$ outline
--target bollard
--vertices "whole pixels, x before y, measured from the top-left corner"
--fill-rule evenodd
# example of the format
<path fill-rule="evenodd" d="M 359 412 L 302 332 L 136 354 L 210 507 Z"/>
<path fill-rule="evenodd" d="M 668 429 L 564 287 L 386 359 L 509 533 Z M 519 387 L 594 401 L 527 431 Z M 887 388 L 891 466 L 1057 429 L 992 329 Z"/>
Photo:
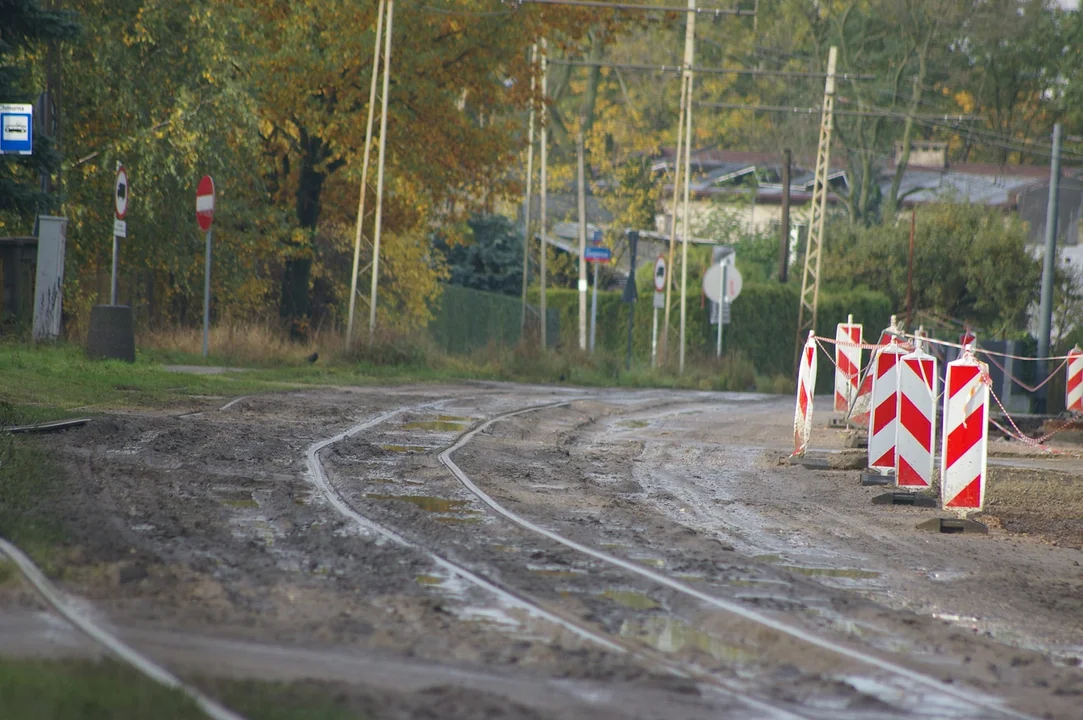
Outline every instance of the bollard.
<path fill-rule="evenodd" d="M 924 489 L 931 486 L 934 472 L 934 449 L 936 433 L 936 411 L 938 388 L 937 359 L 920 349 L 902 356 L 899 366 L 899 414 L 895 471 L 897 487 L 912 489 Z"/>
<path fill-rule="evenodd" d="M 1066 389 L 1066 410 L 1074 412 L 1083 412 L 1083 351 L 1077 344 L 1068 354 Z"/>
<path fill-rule="evenodd" d="M 797 393 L 794 423 L 794 456 L 803 456 L 807 448 L 811 434 L 813 407 L 813 398 L 816 380 L 816 343 L 814 333 L 810 330 L 807 342 L 801 352 L 797 383 Z"/>
<path fill-rule="evenodd" d="M 835 380 L 835 411 L 848 414 L 857 398 L 860 381 L 861 359 L 862 351 L 861 346 L 863 325 L 854 323 L 850 314 L 846 323 L 838 323 L 836 331 L 835 362 L 836 367 Z"/>
<path fill-rule="evenodd" d="M 955 510 L 963 514 L 968 511 L 980 511 L 983 506 L 987 466 L 988 410 L 990 396 L 987 366 L 974 358 L 969 346 L 961 358 L 947 365 L 942 449 L 941 484 L 942 508 Z"/>
<path fill-rule="evenodd" d="M 868 447 L 869 469 L 875 474 L 886 475 L 894 471 L 898 409 L 898 360 L 905 352 L 893 336 L 886 346 L 877 351 L 871 373 L 873 377 L 872 390 L 872 410 L 870 420 Z"/>

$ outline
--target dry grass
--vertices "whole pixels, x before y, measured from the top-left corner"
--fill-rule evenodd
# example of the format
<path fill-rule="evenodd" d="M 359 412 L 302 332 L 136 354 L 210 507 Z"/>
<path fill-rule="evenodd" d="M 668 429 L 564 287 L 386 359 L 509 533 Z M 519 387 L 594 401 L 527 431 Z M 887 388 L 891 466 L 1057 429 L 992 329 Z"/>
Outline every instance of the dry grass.
<path fill-rule="evenodd" d="M 317 335 L 306 341 L 291 341 L 282 329 L 267 323 L 231 323 L 211 327 L 209 341 L 210 354 L 215 362 L 243 366 L 287 366 L 300 365 L 317 352 L 323 357 L 337 355 L 341 350 L 342 341 L 336 334 L 327 333 L 324 338 Z M 202 328 L 173 327 L 140 332 L 136 342 L 140 347 L 150 349 L 171 357 L 200 356 L 202 351 Z"/>

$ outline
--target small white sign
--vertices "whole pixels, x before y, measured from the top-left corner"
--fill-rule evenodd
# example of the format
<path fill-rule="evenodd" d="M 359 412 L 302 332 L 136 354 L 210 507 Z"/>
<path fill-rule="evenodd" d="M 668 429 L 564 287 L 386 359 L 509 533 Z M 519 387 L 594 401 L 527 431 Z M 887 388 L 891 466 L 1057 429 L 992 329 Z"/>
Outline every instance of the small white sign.
<path fill-rule="evenodd" d="M 33 136 L 32 105 L 26 104 L 0 104 L 0 153 L 30 155 L 33 147 Z"/>
<path fill-rule="evenodd" d="M 656 309 L 664 309 L 665 303 L 665 292 L 656 292 L 654 295 L 653 307 Z"/>
<path fill-rule="evenodd" d="M 115 219 L 114 222 L 113 232 L 114 236 L 122 238 L 126 238 L 126 221 L 118 219 Z"/>

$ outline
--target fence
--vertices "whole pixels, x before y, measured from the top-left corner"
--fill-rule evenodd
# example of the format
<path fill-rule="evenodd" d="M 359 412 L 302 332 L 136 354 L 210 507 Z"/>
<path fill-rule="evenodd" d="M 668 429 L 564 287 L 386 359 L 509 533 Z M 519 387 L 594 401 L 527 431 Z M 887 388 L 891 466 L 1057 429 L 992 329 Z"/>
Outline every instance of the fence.
<path fill-rule="evenodd" d="M 443 293 L 428 329 L 435 342 L 447 353 L 464 354 L 491 344 L 502 347 L 512 347 L 518 343 L 522 334 L 521 322 L 523 305 L 519 298 L 453 285 L 445 285 Z M 558 310 L 548 309 L 547 314 L 547 345 L 554 348 L 559 342 L 560 319 Z M 540 329 L 538 308 L 527 304 L 527 335 L 537 337 Z"/>

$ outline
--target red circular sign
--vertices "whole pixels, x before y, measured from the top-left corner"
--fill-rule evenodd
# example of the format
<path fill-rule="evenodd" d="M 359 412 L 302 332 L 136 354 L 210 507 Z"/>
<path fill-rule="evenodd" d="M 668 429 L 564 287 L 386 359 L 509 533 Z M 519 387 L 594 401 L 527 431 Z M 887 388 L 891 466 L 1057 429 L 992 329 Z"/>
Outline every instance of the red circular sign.
<path fill-rule="evenodd" d="M 122 220 L 125 218 L 128 205 L 129 191 L 129 186 L 126 171 L 122 164 L 118 166 L 115 183 L 115 214 L 116 218 Z"/>
<path fill-rule="evenodd" d="M 209 230 L 213 221 L 215 205 L 215 189 L 213 180 L 208 174 L 201 178 L 197 187 L 196 198 L 196 215 L 199 226 L 203 231 Z"/>

